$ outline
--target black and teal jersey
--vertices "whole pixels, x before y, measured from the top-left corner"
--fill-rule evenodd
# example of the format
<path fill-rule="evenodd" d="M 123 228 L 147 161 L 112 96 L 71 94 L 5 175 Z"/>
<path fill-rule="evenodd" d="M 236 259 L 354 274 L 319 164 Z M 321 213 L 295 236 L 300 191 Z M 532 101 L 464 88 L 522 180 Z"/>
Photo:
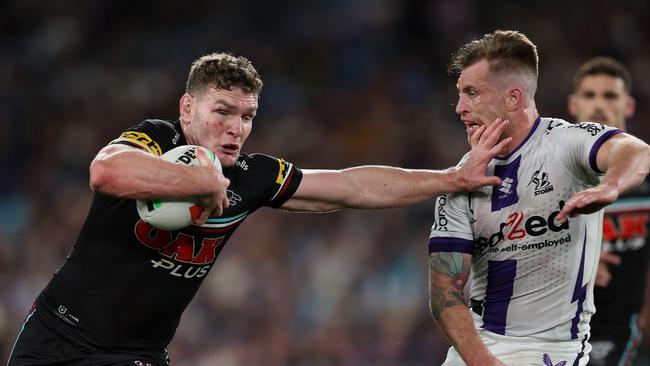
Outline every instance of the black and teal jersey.
<path fill-rule="evenodd" d="M 170 342 L 179 323 L 182 313 L 197 291 L 227 241 L 240 224 L 251 214 L 263 206 L 278 208 L 292 196 L 300 184 L 302 172 L 290 162 L 263 154 L 241 154 L 234 166 L 224 169 L 223 173 L 231 181 L 226 193 L 231 204 L 220 217 L 210 219 L 202 226 L 193 225 L 177 231 L 158 230 L 141 220 L 136 209 L 136 201 L 95 193 L 89 213 L 70 255 L 37 299 L 37 307 L 43 308 L 39 312 L 66 335 L 90 345 L 104 349 L 155 349 L 164 347 Z M 111 143 L 137 145 L 158 156 L 177 146 L 187 144 L 178 122 L 147 120 L 127 130 Z"/>

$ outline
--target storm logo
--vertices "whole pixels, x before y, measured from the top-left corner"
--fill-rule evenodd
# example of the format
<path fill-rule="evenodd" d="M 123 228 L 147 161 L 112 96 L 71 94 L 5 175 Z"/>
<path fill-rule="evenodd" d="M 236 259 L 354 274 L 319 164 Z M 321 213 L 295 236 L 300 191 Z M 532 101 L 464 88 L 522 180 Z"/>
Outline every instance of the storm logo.
<path fill-rule="evenodd" d="M 534 172 L 528 185 L 535 184 L 534 192 L 534 196 L 536 196 L 550 192 L 554 189 L 548 178 L 549 177 L 548 173 L 542 170 L 543 164 L 539 169 Z"/>

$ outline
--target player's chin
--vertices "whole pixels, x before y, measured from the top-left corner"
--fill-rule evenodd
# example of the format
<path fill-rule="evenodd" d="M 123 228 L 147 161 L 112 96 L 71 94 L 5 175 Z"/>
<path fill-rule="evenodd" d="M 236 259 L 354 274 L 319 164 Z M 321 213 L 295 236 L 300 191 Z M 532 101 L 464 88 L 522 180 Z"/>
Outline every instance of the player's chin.
<path fill-rule="evenodd" d="M 237 160 L 239 155 L 227 154 L 218 154 L 218 157 L 222 166 L 222 167 L 227 168 L 234 166 Z"/>
<path fill-rule="evenodd" d="M 467 139 L 468 143 L 472 144 L 471 143 L 471 139 L 472 137 L 476 132 L 478 128 L 473 128 L 467 127 L 469 128 L 466 128 Z"/>

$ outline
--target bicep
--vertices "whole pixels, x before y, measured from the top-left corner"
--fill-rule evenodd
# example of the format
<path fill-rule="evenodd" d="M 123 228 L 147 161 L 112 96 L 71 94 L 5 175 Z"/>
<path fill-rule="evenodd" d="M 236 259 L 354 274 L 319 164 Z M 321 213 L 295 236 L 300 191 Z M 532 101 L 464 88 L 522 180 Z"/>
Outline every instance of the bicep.
<path fill-rule="evenodd" d="M 104 147 L 99 151 L 90 164 L 89 171 L 89 184 L 93 190 L 101 192 L 115 195 L 117 192 L 108 187 L 115 182 L 117 177 L 126 175 L 131 166 L 133 166 L 139 155 L 150 157 L 154 156 L 152 153 L 138 146 L 127 144 L 119 143 L 117 144 L 110 144 Z"/>
<path fill-rule="evenodd" d="M 127 143 L 114 143 L 105 146 L 99 151 L 93 160 L 104 159 L 110 158 L 116 154 L 129 151 L 134 151 L 145 152 L 149 154 L 154 155 L 141 146 L 133 144 Z"/>
<path fill-rule="evenodd" d="M 600 148 L 597 153 L 596 161 L 598 168 L 601 172 L 606 172 L 609 168 L 608 164 L 610 160 L 610 156 L 613 151 L 620 149 L 625 149 L 629 147 L 633 147 L 632 148 L 640 142 L 643 144 L 639 139 L 633 136 L 626 133 L 619 133 L 606 140 Z"/>

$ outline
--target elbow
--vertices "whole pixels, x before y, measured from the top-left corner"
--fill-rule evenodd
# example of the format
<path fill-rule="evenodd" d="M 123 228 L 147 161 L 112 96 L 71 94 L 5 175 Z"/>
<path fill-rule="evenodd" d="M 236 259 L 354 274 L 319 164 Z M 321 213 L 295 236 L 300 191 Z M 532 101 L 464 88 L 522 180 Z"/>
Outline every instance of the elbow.
<path fill-rule="evenodd" d="M 109 164 L 106 160 L 99 157 L 97 157 L 91 162 L 89 174 L 90 172 L 89 184 L 91 189 L 96 192 L 100 192 L 105 193 L 107 192 L 113 178 Z"/>
<path fill-rule="evenodd" d="M 643 151 L 643 155 L 645 158 L 645 175 L 649 175 L 648 174 L 650 171 L 650 145 L 644 145 L 645 149 Z"/>

